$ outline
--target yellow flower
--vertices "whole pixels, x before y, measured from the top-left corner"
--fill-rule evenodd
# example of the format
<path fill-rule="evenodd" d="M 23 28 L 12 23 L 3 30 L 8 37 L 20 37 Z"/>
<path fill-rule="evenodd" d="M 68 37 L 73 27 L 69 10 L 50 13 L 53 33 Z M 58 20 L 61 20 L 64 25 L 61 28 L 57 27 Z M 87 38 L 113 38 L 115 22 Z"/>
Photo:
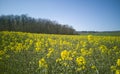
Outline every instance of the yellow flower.
<path fill-rule="evenodd" d="M 95 69 L 97 67 L 94 65 L 90 67 L 93 69 Z"/>
<path fill-rule="evenodd" d="M 69 52 L 67 50 L 63 50 L 61 53 L 61 57 L 63 61 L 64 60 L 68 58 L 69 56 Z"/>
<path fill-rule="evenodd" d="M 6 53 L 2 50 L 0 50 L 0 55 L 4 55 Z"/>
<path fill-rule="evenodd" d="M 75 57 L 77 53 L 78 52 L 74 51 L 72 53 L 72 57 Z"/>
<path fill-rule="evenodd" d="M 86 67 L 84 66 L 82 66 L 83 71 Z"/>
<path fill-rule="evenodd" d="M 116 70 L 116 74 L 120 74 L 120 70 Z"/>
<path fill-rule="evenodd" d="M 84 47 L 86 47 L 87 43 L 84 41 L 80 41 L 80 44 Z"/>
<path fill-rule="evenodd" d="M 77 72 L 80 71 L 85 70 L 85 66 L 80 66 L 82 67 L 78 67 L 76 70 Z"/>
<path fill-rule="evenodd" d="M 82 68 L 77 68 L 76 71 L 77 72 L 82 70 Z"/>
<path fill-rule="evenodd" d="M 35 48 L 36 52 L 39 52 L 40 50 L 41 49 L 37 47 Z"/>
<path fill-rule="evenodd" d="M 33 42 L 32 40 L 28 41 L 30 42 L 30 46 Z"/>
<path fill-rule="evenodd" d="M 117 66 L 120 66 L 120 59 L 118 59 L 117 62 Z"/>
<path fill-rule="evenodd" d="M 55 50 L 53 48 L 49 48 L 48 50 L 49 52 L 53 52 Z"/>
<path fill-rule="evenodd" d="M 65 62 L 62 64 L 65 66 L 69 65 Z"/>
<path fill-rule="evenodd" d="M 41 46 L 41 42 L 36 42 L 35 45 L 36 47 L 40 47 Z"/>
<path fill-rule="evenodd" d="M 86 59 L 85 61 L 84 57 L 80 56 L 81 57 L 76 58 L 76 63 L 79 65 L 85 65 L 86 63 Z"/>
<path fill-rule="evenodd" d="M 60 62 L 61 60 L 62 59 L 58 58 L 57 57 L 56 62 Z"/>
<path fill-rule="evenodd" d="M 81 50 L 82 57 L 83 56 L 89 55 L 90 51 L 89 53 L 87 49 L 86 51 L 83 47 Z"/>
<path fill-rule="evenodd" d="M 53 52 L 55 50 L 53 48 L 49 48 L 48 51 L 47 58 L 49 58 Z"/>
<path fill-rule="evenodd" d="M 88 41 L 92 40 L 93 38 L 93 36 L 92 35 L 88 35 Z"/>
<path fill-rule="evenodd" d="M 44 58 L 43 58 L 39 60 L 39 67 L 43 67 L 47 68 L 48 66 Z"/>
<path fill-rule="evenodd" d="M 116 70 L 116 66 L 112 66 L 110 67 L 112 71 Z"/>
<path fill-rule="evenodd" d="M 68 57 L 68 60 L 73 60 L 73 58 L 72 57 Z"/>
<path fill-rule="evenodd" d="M 104 53 L 107 51 L 107 47 L 105 45 L 101 45 L 100 48 L 101 52 Z"/>

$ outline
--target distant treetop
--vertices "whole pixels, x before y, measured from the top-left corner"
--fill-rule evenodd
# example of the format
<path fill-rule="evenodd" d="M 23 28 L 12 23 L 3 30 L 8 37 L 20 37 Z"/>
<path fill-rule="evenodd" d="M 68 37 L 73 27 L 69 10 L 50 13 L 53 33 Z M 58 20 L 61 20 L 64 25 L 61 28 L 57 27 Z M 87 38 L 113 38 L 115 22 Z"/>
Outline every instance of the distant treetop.
<path fill-rule="evenodd" d="M 40 33 L 55 34 L 77 34 L 77 32 L 75 31 L 76 30 L 71 27 L 73 26 L 64 25 L 57 23 L 57 22 L 46 19 L 42 19 L 40 18 L 36 19 L 28 16 L 24 14 L 20 15 L 1 15 L 0 18 L 0 31 L 16 31 L 27 32 L 36 33 Z"/>

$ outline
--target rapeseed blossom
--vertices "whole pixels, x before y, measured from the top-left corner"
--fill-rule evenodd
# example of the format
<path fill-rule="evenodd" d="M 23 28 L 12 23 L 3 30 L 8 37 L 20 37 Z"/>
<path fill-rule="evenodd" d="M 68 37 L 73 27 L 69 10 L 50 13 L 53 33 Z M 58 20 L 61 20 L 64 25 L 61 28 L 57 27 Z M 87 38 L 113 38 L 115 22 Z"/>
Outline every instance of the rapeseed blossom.
<path fill-rule="evenodd" d="M 54 49 L 53 48 L 49 48 L 48 51 L 47 58 L 49 58 L 54 51 Z"/>
<path fill-rule="evenodd" d="M 115 71 L 116 70 L 116 66 L 111 66 L 110 69 L 111 67 L 111 71 Z"/>
<path fill-rule="evenodd" d="M 0 55 L 4 55 L 5 53 L 5 51 L 1 50 L 0 51 Z"/>
<path fill-rule="evenodd" d="M 117 62 L 117 66 L 120 66 L 120 59 L 118 59 Z"/>
<path fill-rule="evenodd" d="M 78 67 L 76 70 L 76 72 L 78 72 L 84 70 L 85 70 L 86 67 L 84 66 L 80 66 L 82 67 Z"/>
<path fill-rule="evenodd" d="M 83 48 L 81 50 L 81 55 L 84 56 L 89 55 L 91 52 Z"/>
<path fill-rule="evenodd" d="M 107 52 L 107 47 L 105 45 L 101 45 L 100 48 L 101 52 L 103 53 Z"/>
<path fill-rule="evenodd" d="M 35 48 L 36 52 L 39 52 L 41 49 L 38 47 Z"/>
<path fill-rule="evenodd" d="M 67 50 L 63 50 L 61 53 L 61 57 L 63 61 L 64 60 L 69 57 L 69 52 Z"/>
<path fill-rule="evenodd" d="M 120 74 L 120 70 L 116 70 L 116 74 Z"/>
<path fill-rule="evenodd" d="M 77 65 L 85 65 L 86 63 L 86 61 L 84 57 L 82 56 L 81 56 L 77 58 L 76 57 L 76 61 Z"/>
<path fill-rule="evenodd" d="M 92 41 L 93 40 L 93 36 L 92 35 L 88 35 L 88 41 Z"/>
<path fill-rule="evenodd" d="M 39 67 L 43 67 L 47 68 L 48 66 L 44 58 L 43 58 L 39 60 Z"/>
<path fill-rule="evenodd" d="M 94 65 L 90 67 L 93 69 L 95 69 L 97 67 Z"/>
<path fill-rule="evenodd" d="M 62 60 L 72 60 L 72 57 L 70 57 L 70 52 L 66 50 L 64 50 L 61 52 L 61 56 Z"/>
<path fill-rule="evenodd" d="M 35 48 L 36 52 L 42 51 L 41 50 L 41 41 L 40 43 L 39 41 L 35 43 Z"/>
<path fill-rule="evenodd" d="M 57 58 L 56 60 L 56 64 L 57 62 L 61 62 L 63 60 L 59 58 Z"/>

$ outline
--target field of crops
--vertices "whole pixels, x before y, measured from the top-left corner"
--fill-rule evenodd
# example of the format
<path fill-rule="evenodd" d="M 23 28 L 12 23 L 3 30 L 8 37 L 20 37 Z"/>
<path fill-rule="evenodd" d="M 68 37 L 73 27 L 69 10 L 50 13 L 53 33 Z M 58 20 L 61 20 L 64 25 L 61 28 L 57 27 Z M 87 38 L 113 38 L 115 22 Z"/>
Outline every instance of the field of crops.
<path fill-rule="evenodd" d="M 86 36 L 76 35 L 62 35 L 42 34 L 36 34 L 30 33 L 14 32 L 13 32 L 4 31 L 0 32 L 0 74 L 120 74 L 120 36 L 94 36 L 90 35 Z"/>

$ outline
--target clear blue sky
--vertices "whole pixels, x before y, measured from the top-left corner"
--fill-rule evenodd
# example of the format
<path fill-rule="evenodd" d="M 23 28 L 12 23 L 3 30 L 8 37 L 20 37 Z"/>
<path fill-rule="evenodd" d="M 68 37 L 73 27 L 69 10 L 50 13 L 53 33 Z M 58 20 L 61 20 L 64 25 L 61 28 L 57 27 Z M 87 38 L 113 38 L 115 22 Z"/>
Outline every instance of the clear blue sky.
<path fill-rule="evenodd" d="M 54 21 L 55 19 L 58 23 L 71 25 L 72 27 L 78 31 L 107 31 L 120 30 L 120 0 L 0 0 L 0 15 L 4 15 L 15 14 L 13 15 L 29 14 L 27 15 L 32 17 L 39 18 L 43 18 L 52 20 Z"/>

